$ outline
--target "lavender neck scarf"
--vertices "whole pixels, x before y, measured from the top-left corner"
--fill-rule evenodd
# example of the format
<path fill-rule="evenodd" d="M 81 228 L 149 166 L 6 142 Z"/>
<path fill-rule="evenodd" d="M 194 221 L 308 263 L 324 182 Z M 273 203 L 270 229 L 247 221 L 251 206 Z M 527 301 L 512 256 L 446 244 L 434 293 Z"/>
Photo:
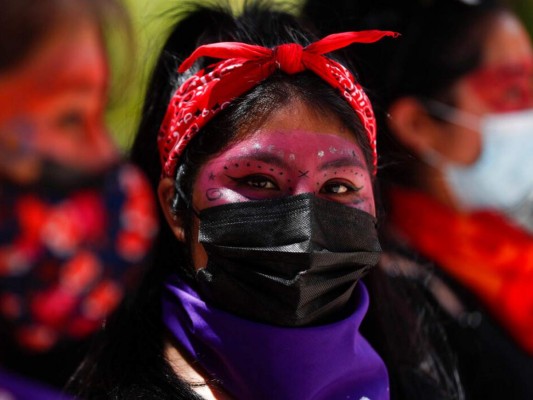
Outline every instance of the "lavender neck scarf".
<path fill-rule="evenodd" d="M 205 303 L 194 290 L 175 276 L 167 282 L 163 298 L 163 321 L 188 357 L 198 362 L 233 398 L 242 400 L 255 399 L 287 399 L 316 400 L 320 399 L 389 400 L 388 373 L 381 359 L 359 332 L 359 327 L 368 307 L 368 294 L 362 282 L 358 283 L 355 290 L 356 311 L 349 317 L 336 323 L 317 327 L 289 328 L 267 325 L 246 320 L 212 307 Z"/>

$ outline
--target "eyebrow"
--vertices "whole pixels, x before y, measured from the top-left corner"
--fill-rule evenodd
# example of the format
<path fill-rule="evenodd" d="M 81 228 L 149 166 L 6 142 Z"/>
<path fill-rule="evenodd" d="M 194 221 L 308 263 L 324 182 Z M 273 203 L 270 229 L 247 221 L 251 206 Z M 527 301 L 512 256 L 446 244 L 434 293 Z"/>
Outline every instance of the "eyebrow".
<path fill-rule="evenodd" d="M 228 159 L 227 162 L 233 162 L 247 160 L 251 160 L 263 162 L 280 168 L 287 169 L 289 168 L 289 164 L 284 160 L 280 157 L 274 154 L 267 152 L 262 152 L 254 152 L 253 154 L 234 157 Z"/>
<path fill-rule="evenodd" d="M 360 160 L 356 157 L 343 157 L 338 159 L 326 162 L 319 167 L 319 172 L 327 169 L 343 167 L 349 167 L 366 168 L 365 164 Z"/>

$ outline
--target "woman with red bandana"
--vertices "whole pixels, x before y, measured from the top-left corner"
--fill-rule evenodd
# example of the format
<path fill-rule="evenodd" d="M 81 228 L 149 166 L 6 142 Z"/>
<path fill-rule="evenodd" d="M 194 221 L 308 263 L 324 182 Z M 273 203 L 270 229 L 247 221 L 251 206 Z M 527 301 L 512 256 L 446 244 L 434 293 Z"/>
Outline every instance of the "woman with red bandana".
<path fill-rule="evenodd" d="M 427 334 L 414 329 L 396 332 L 395 319 L 416 321 L 402 313 L 402 298 L 390 302 L 381 290 L 369 294 L 361 278 L 379 261 L 380 247 L 377 239 L 374 182 L 377 161 L 374 114 L 365 92 L 334 51 L 356 43 L 370 44 L 395 33 L 384 31 L 343 32 L 319 39 L 304 29 L 295 17 L 264 2 L 250 3 L 237 18 L 224 8 L 197 7 L 182 15 L 163 48 L 149 88 L 142 121 L 132 152 L 133 159 L 149 174 L 153 187 L 157 190 L 163 222 L 151 270 L 125 309 L 106 325 L 107 334 L 98 353 L 92 353 L 73 381 L 79 398 L 142 399 L 381 399 L 398 398 L 398 392 L 389 392 L 389 373 L 381 357 L 368 342 L 390 336 L 394 354 L 408 348 L 415 355 L 412 369 L 402 371 L 404 379 L 413 383 L 410 398 L 439 398 L 443 387 L 460 398 L 460 387 L 435 353 L 426 352 Z M 371 338 L 360 329 L 370 300 L 391 312 L 387 330 L 376 330 Z"/>
<path fill-rule="evenodd" d="M 120 165 L 117 150 L 105 128 L 103 116 L 107 96 L 108 68 L 102 30 L 110 17 L 123 18 L 121 6 L 112 1 L 48 1 L 42 2 L 1 0 L 0 5 L 0 398 L 29 399 L 53 399 L 61 396 L 45 385 L 62 387 L 83 356 L 87 338 L 101 327 L 102 322 L 118 305 L 126 290 L 134 281 L 148 253 L 157 224 L 150 187 L 141 172 L 131 165 Z"/>
<path fill-rule="evenodd" d="M 436 1 L 424 7 L 408 2 L 384 2 L 379 5 L 369 2 L 359 10 L 343 10 L 343 14 L 357 16 L 349 22 L 330 19 L 330 29 L 360 29 L 368 23 L 403 32 L 394 50 L 389 46 L 371 49 L 363 54 L 367 69 L 362 71 L 362 80 L 375 85 L 376 99 L 387 113 L 388 132 L 383 132 L 380 148 L 384 166 L 381 175 L 387 189 L 389 206 L 387 239 L 394 248 L 382 263 L 390 273 L 418 281 L 425 286 L 444 318 L 450 343 L 457 353 L 461 377 L 470 398 L 498 398 L 533 399 L 533 226 L 533 170 L 529 167 L 533 152 L 533 47 L 526 31 L 515 15 L 495 1 Z M 326 27 L 327 16 L 310 2 L 307 9 Z M 385 64 L 383 54 L 396 54 Z M 375 77 L 389 76 L 388 80 L 379 82 Z"/>

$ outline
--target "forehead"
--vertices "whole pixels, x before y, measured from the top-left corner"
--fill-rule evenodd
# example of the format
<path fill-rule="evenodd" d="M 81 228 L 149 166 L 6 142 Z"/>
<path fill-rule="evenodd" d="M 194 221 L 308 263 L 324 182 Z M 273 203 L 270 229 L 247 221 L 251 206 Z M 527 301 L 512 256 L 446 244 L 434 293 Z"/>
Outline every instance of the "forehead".
<path fill-rule="evenodd" d="M 484 56 L 484 67 L 498 67 L 504 65 L 520 64 L 525 60 L 533 58 L 533 50 L 529 36 L 521 22 L 514 16 L 508 13 L 503 13 L 495 17 L 494 23 L 485 43 Z"/>
<path fill-rule="evenodd" d="M 264 157 L 269 154 L 280 159 L 285 159 L 289 161 L 304 162 L 314 160 L 320 161 L 338 157 L 345 157 L 356 158 L 364 164 L 362 152 L 359 146 L 353 137 L 346 138 L 340 135 L 334 133 L 324 132 L 311 132 L 303 130 L 275 130 L 261 129 L 232 146 L 221 155 L 223 159 L 236 158 L 250 156 L 259 156 Z"/>
<path fill-rule="evenodd" d="M 32 54 L 20 65 L 4 74 L 0 74 L 0 120 L 13 114 L 22 112 L 26 109 L 37 106 L 61 91 L 102 89 L 106 85 L 107 73 L 107 64 L 101 39 L 96 25 L 89 22 L 83 22 L 76 25 L 72 24 L 59 29 L 38 45 Z"/>
<path fill-rule="evenodd" d="M 267 119 L 259 126 L 252 130 L 247 132 L 243 132 L 245 138 L 252 138 L 257 141 L 275 140 L 281 145 L 283 141 L 287 145 L 294 145 L 298 144 L 302 146 L 306 144 L 305 142 L 296 142 L 296 140 L 290 133 L 300 132 L 300 136 L 304 133 L 314 133 L 316 138 L 321 135 L 327 136 L 319 141 L 321 142 L 339 140 L 335 138 L 341 138 L 357 146 L 357 140 L 354 133 L 343 124 L 338 117 L 328 111 L 312 108 L 306 104 L 299 100 L 295 100 L 271 113 Z M 279 135 L 271 135 L 276 131 Z M 287 133 L 284 135 L 280 133 Z"/>
<path fill-rule="evenodd" d="M 235 144 L 207 162 L 201 170 L 204 171 L 213 167 L 218 168 L 248 167 L 262 169 L 261 165 L 270 165 L 286 172 L 303 170 L 310 171 L 321 171 L 328 168 L 349 167 L 354 168 L 364 173 L 368 173 L 368 167 L 362 151 L 353 138 L 347 139 L 339 135 L 322 132 L 310 132 L 298 130 L 279 130 L 275 131 L 265 130 L 258 130 L 254 134 Z"/>

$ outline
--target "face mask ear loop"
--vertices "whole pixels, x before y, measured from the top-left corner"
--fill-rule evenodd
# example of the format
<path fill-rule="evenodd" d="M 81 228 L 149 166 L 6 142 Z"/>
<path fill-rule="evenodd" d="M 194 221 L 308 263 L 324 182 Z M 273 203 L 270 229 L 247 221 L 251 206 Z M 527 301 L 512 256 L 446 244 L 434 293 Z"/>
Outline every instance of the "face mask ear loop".
<path fill-rule="evenodd" d="M 187 209 L 192 211 L 195 216 L 199 218 L 199 214 L 194 208 L 188 198 L 185 194 L 182 188 L 182 184 L 187 173 L 187 169 L 185 165 L 181 164 L 178 168 L 176 176 L 174 183 L 175 193 L 171 206 L 172 212 L 176 214 L 180 209 Z"/>
<path fill-rule="evenodd" d="M 421 100 L 429 114 L 444 121 L 475 131 L 479 131 L 480 129 L 481 116 L 472 113 L 466 112 L 444 103 L 433 99 L 423 99 Z"/>

